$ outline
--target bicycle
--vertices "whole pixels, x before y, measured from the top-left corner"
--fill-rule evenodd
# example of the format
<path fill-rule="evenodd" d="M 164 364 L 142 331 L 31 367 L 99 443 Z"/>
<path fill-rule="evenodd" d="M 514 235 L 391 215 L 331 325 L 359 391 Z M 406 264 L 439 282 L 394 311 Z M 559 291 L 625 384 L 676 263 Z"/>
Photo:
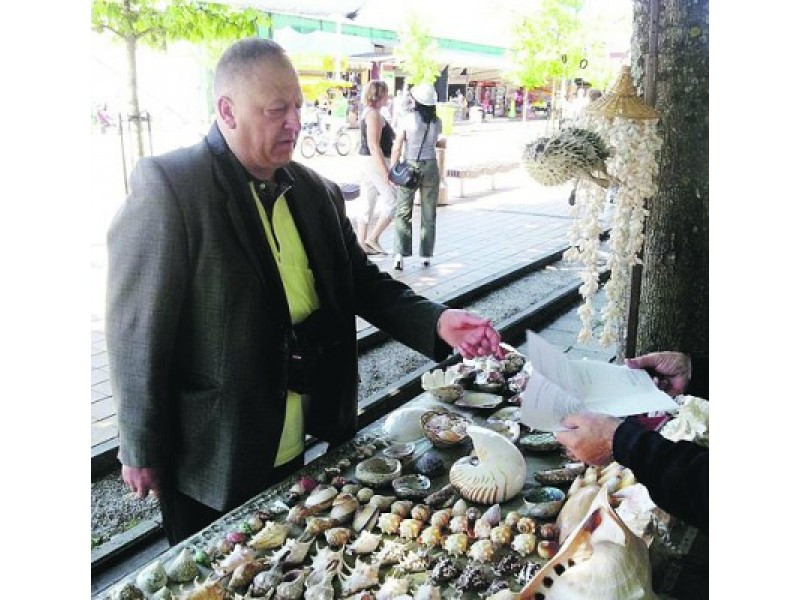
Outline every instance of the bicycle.
<path fill-rule="evenodd" d="M 340 156 L 346 156 L 352 151 L 352 141 L 347 131 L 347 125 L 340 125 L 335 133 L 335 138 L 331 144 L 331 134 L 318 123 L 313 122 L 303 125 L 303 131 L 300 143 L 300 152 L 303 157 L 309 159 L 313 157 L 316 153 L 325 154 L 332 145 Z"/>

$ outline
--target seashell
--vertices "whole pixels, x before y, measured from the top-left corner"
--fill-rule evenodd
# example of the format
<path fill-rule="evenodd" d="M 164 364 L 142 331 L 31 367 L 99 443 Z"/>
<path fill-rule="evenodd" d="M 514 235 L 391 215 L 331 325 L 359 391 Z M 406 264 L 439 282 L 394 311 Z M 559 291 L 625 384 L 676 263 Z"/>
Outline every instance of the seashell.
<path fill-rule="evenodd" d="M 600 489 L 597 485 L 584 486 L 567 499 L 562 508 L 556 520 L 556 524 L 559 530 L 559 542 L 563 542 L 572 532 L 575 527 L 583 520 L 598 493 Z"/>
<path fill-rule="evenodd" d="M 504 522 L 512 528 L 516 526 L 521 517 L 520 513 L 517 511 L 511 511 L 505 516 Z"/>
<path fill-rule="evenodd" d="M 377 526 L 384 534 L 396 534 L 399 530 L 401 523 L 403 519 L 398 515 L 391 513 L 381 513 L 378 519 Z"/>
<path fill-rule="evenodd" d="M 415 444 L 411 442 L 397 442 L 391 444 L 382 450 L 382 455 L 386 458 L 399 460 L 404 467 L 410 463 L 415 449 Z"/>
<path fill-rule="evenodd" d="M 234 549 L 234 545 L 229 542 L 225 537 L 222 537 L 217 540 L 212 547 L 208 548 L 208 554 L 212 556 L 227 555 Z"/>
<path fill-rule="evenodd" d="M 366 489 L 368 488 L 363 488 L 360 484 L 356 483 L 347 483 L 343 485 L 340 491 L 343 493 L 356 494 L 360 502 L 366 502 L 369 498 L 363 500 L 358 496 L 358 492 L 362 489 Z"/>
<path fill-rule="evenodd" d="M 585 469 L 584 475 L 584 485 L 589 486 L 598 484 L 599 470 L 597 466 L 593 465 Z"/>
<path fill-rule="evenodd" d="M 419 543 L 428 547 L 433 547 L 440 546 L 442 542 L 442 532 L 440 528 L 432 525 L 423 530 L 418 540 Z"/>
<path fill-rule="evenodd" d="M 312 560 L 311 565 L 312 572 L 327 571 L 336 573 L 340 573 L 344 565 L 344 547 L 337 550 L 327 547 L 318 549 Z M 316 585 L 316 580 L 307 581 L 307 587 L 311 585 Z"/>
<path fill-rule="evenodd" d="M 286 540 L 283 546 L 280 550 L 276 551 L 275 555 L 283 556 L 282 562 L 287 565 L 295 565 L 303 563 L 310 549 L 312 542 L 311 538 L 307 541 L 300 541 L 297 539 L 292 538 Z"/>
<path fill-rule="evenodd" d="M 468 545 L 468 537 L 466 533 L 455 533 L 445 537 L 442 547 L 449 554 L 456 556 L 464 555 L 467 551 Z"/>
<path fill-rule="evenodd" d="M 412 468 L 415 472 L 431 477 L 438 475 L 445 470 L 445 463 L 442 457 L 433 450 L 426 452 L 413 461 Z"/>
<path fill-rule="evenodd" d="M 447 448 L 458 444 L 465 440 L 467 436 L 466 429 L 468 425 L 472 424 L 472 420 L 462 414 L 439 409 L 435 409 L 424 412 L 420 419 L 424 435 L 430 440 L 434 447 L 441 448 Z"/>
<path fill-rule="evenodd" d="M 551 540 L 541 540 L 536 548 L 538 555 L 546 560 L 548 560 L 554 557 L 558 550 L 559 546 L 558 542 Z"/>
<path fill-rule="evenodd" d="M 248 538 L 247 534 L 241 531 L 231 531 L 226 534 L 226 539 L 233 544 L 242 544 L 246 542 Z"/>
<path fill-rule="evenodd" d="M 312 478 L 307 476 L 303 476 L 291 487 L 289 491 L 302 495 L 305 495 L 311 492 L 318 484 L 316 480 Z"/>
<path fill-rule="evenodd" d="M 584 475 L 582 474 L 576 477 L 571 484 L 567 492 L 567 496 L 571 496 L 576 492 L 582 487 L 584 486 Z"/>
<path fill-rule="evenodd" d="M 518 594 L 512 591 L 506 587 L 493 592 L 489 595 L 487 590 L 487 595 L 485 596 L 485 600 L 517 600 Z M 506 582 L 497 581 L 493 582 L 499 585 L 504 584 L 507 586 Z"/>
<path fill-rule="evenodd" d="M 494 526 L 498 525 L 501 521 L 502 515 L 502 511 L 500 505 L 496 503 L 489 507 L 483 514 L 481 518 L 487 521 L 490 525 Z"/>
<path fill-rule="evenodd" d="M 262 529 L 257 534 L 253 536 L 246 545 L 256 550 L 266 550 L 280 547 L 284 542 L 288 534 L 290 528 L 287 524 L 282 524 L 271 521 L 267 521 Z"/>
<path fill-rule="evenodd" d="M 490 523 L 482 518 L 479 518 L 475 523 L 473 530 L 474 534 L 474 537 L 481 539 L 488 539 L 491 533 L 492 527 Z"/>
<path fill-rule="evenodd" d="M 526 507 L 526 514 L 532 517 L 543 519 L 548 519 L 556 516 L 559 512 L 564 504 L 566 496 L 562 490 L 554 487 L 539 487 L 530 489 L 524 492 L 523 496 L 523 500 Z"/>
<path fill-rule="evenodd" d="M 459 500 L 453 505 L 452 510 L 452 516 L 465 516 L 467 511 L 469 507 L 465 500 L 463 498 L 459 498 Z"/>
<path fill-rule="evenodd" d="M 184 548 L 165 568 L 166 574 L 169 581 L 177 583 L 184 583 L 193 581 L 199 572 L 191 552 L 188 548 Z M 230 566 L 226 573 L 231 571 L 241 562 L 255 558 L 254 554 L 246 552 L 241 545 L 234 547 L 233 551 L 222 564 L 229 564 Z"/>
<path fill-rule="evenodd" d="M 378 534 L 374 534 L 365 530 L 360 533 L 357 539 L 348 546 L 348 551 L 355 554 L 369 554 L 376 550 L 383 538 Z"/>
<path fill-rule="evenodd" d="M 441 592 L 439 588 L 429 583 L 424 583 L 416 589 L 412 600 L 441 600 Z"/>
<path fill-rule="evenodd" d="M 517 523 L 517 531 L 520 533 L 536 533 L 536 521 L 529 517 L 521 517 Z"/>
<path fill-rule="evenodd" d="M 314 536 L 319 534 L 327 530 L 336 525 L 335 521 L 331 518 L 317 517 L 307 517 L 306 522 L 305 533 Z"/>
<path fill-rule="evenodd" d="M 388 496 L 376 494 L 369 499 L 369 504 L 375 506 L 380 510 L 384 511 L 390 509 L 391 505 L 398 498 L 395 496 Z"/>
<path fill-rule="evenodd" d="M 363 562 L 356 557 L 355 566 L 351 569 L 348 568 L 348 574 L 342 578 L 340 574 L 341 584 L 341 593 L 346 596 L 367 588 L 375 586 L 379 584 L 379 573 L 377 565 Z"/>
<path fill-rule="evenodd" d="M 368 531 L 372 529 L 378 520 L 379 510 L 377 506 L 368 503 L 357 510 L 354 516 L 352 525 L 355 532 Z"/>
<path fill-rule="evenodd" d="M 305 600 L 333 600 L 334 596 L 334 589 L 332 583 L 336 573 L 323 570 L 321 571 L 313 572 L 306 578 L 305 585 L 306 588 L 304 596 Z"/>
<path fill-rule="evenodd" d="M 340 475 L 332 478 L 330 482 L 332 485 L 341 491 L 344 486 L 348 484 L 348 480 L 344 477 Z"/>
<path fill-rule="evenodd" d="M 406 539 L 416 539 L 420 534 L 424 523 L 415 519 L 403 519 L 399 527 L 399 537 Z"/>
<path fill-rule="evenodd" d="M 145 592 L 151 594 L 166 586 L 168 579 L 166 571 L 161 561 L 157 560 L 140 571 L 136 578 L 136 586 Z"/>
<path fill-rule="evenodd" d="M 517 579 L 518 583 L 524 585 L 531 581 L 535 575 L 541 567 L 541 564 L 531 561 L 527 561 L 529 562 L 524 563 L 522 567 L 517 575 Z"/>
<path fill-rule="evenodd" d="M 474 456 L 464 457 L 456 461 L 450 471 L 450 481 L 465 499 L 484 504 L 492 504 L 513 498 L 521 491 L 525 481 L 526 469 L 525 460 L 518 448 L 501 435 L 485 428 L 469 426 L 467 432 L 474 442 Z"/>
<path fill-rule="evenodd" d="M 505 375 L 510 377 L 520 372 L 524 367 L 526 360 L 525 356 L 515 350 L 507 353 L 501 361 L 501 372 Z"/>
<path fill-rule="evenodd" d="M 419 573 L 427 570 L 429 566 L 429 560 L 425 549 L 419 549 L 419 550 L 406 553 L 401 561 L 398 563 L 397 568 L 404 571 L 412 573 Z"/>
<path fill-rule="evenodd" d="M 430 525 L 442 528 L 448 527 L 450 520 L 452 516 L 452 509 L 441 509 L 436 511 L 431 515 L 430 520 Z"/>
<path fill-rule="evenodd" d="M 150 600 L 173 600 L 174 597 L 168 587 L 163 587 L 157 591 L 152 595 L 150 596 Z"/>
<path fill-rule="evenodd" d="M 487 539 L 481 539 L 472 544 L 469 550 L 469 557 L 480 562 L 490 562 L 494 556 L 494 547 L 491 541 Z"/>
<path fill-rule="evenodd" d="M 256 575 L 265 570 L 268 565 L 265 561 L 260 560 L 256 560 L 240 564 L 233 572 L 228 586 L 235 588 L 242 588 L 250 585 Z"/>
<path fill-rule="evenodd" d="M 539 536 L 543 539 L 557 539 L 559 532 L 558 526 L 554 523 L 543 523 L 539 525 Z"/>
<path fill-rule="evenodd" d="M 360 503 L 368 503 L 374 495 L 374 491 L 368 487 L 362 487 L 357 490 L 356 496 Z"/>
<path fill-rule="evenodd" d="M 413 501 L 409 500 L 400 500 L 393 502 L 390 508 L 390 512 L 398 515 L 403 518 L 407 518 L 410 514 L 411 510 L 413 506 Z"/>
<path fill-rule="evenodd" d="M 305 507 L 309 509 L 312 514 L 318 514 L 331 507 L 334 499 L 340 493 L 333 485 L 320 485 L 311 492 L 304 502 Z"/>
<path fill-rule="evenodd" d="M 421 378 L 421 387 L 437 400 L 448 403 L 452 403 L 463 395 L 463 386 L 458 383 L 459 374 L 452 370 L 435 369 L 428 373 L 424 373 Z"/>
<path fill-rule="evenodd" d="M 420 422 L 421 415 L 429 409 L 417 406 L 410 406 L 397 409 L 390 413 L 387 417 L 384 423 L 383 430 L 388 439 L 394 442 L 412 442 L 425 437 Z"/>
<path fill-rule="evenodd" d="M 481 510 L 476 507 L 469 507 L 467 510 L 465 515 L 470 523 L 473 524 L 479 519 L 481 515 Z"/>
<path fill-rule="evenodd" d="M 374 555 L 373 562 L 380 567 L 399 563 L 403 558 L 405 554 L 405 547 L 403 543 L 395 540 L 386 540 L 380 550 Z"/>
<path fill-rule="evenodd" d="M 465 515 L 458 515 L 451 518 L 449 525 L 450 531 L 453 533 L 466 533 L 469 529 L 469 521 Z"/>
<path fill-rule="evenodd" d="M 559 451 L 561 446 L 552 433 L 531 433 L 520 437 L 518 441 L 519 446 L 528 453 L 535 454 L 545 454 Z"/>
<path fill-rule="evenodd" d="M 512 443 L 517 443 L 521 434 L 521 428 L 519 423 L 514 421 L 487 421 L 485 426 L 489 429 L 498 433 L 506 438 Z"/>
<path fill-rule="evenodd" d="M 204 583 L 200 584 L 196 583 L 194 587 L 185 594 L 181 596 L 181 600 L 225 600 L 226 596 L 226 591 L 222 583 L 218 580 L 207 579 Z"/>
<path fill-rule="evenodd" d="M 309 509 L 302 505 L 296 505 L 290 509 L 285 518 L 286 522 L 300 525 L 304 524 L 308 516 L 312 514 Z"/>
<path fill-rule="evenodd" d="M 489 384 L 483 385 L 484 391 L 465 391 L 463 397 L 455 401 L 454 405 L 462 407 L 477 409 L 489 409 L 497 407 L 503 400 L 503 396 L 497 394 L 505 384 L 503 382 L 498 385 L 494 384 Z M 488 390 L 494 390 L 497 389 L 497 392 Z"/>
<path fill-rule="evenodd" d="M 429 478 L 424 475 L 416 474 L 412 474 L 396 478 L 392 482 L 392 486 L 396 494 L 401 498 L 421 499 L 427 495 L 429 491 L 431 483 Z"/>
<path fill-rule="evenodd" d="M 498 577 L 515 576 L 522 567 L 522 562 L 519 556 L 515 554 L 507 554 L 498 560 L 493 569 L 493 573 Z"/>
<path fill-rule="evenodd" d="M 246 522 L 246 524 L 249 528 L 252 533 L 258 532 L 263 526 L 264 522 L 257 514 L 251 516 Z"/>
<path fill-rule="evenodd" d="M 437 491 L 424 498 L 424 503 L 434 508 L 441 508 L 457 494 L 456 489 L 450 483 Z"/>
<path fill-rule="evenodd" d="M 404 578 L 398 578 L 390 576 L 387 576 L 384 582 L 376 593 L 375 598 L 377 600 L 391 600 L 407 593 L 409 588 L 409 582 Z"/>
<path fill-rule="evenodd" d="M 490 585 L 490 580 L 486 572 L 477 563 L 469 563 L 453 585 L 457 590 L 466 591 L 485 589 Z"/>
<path fill-rule="evenodd" d="M 537 548 L 537 541 L 536 536 L 532 533 L 521 533 L 514 537 L 512 544 L 512 548 L 523 557 L 533 553 Z"/>
<path fill-rule="evenodd" d="M 294 569 L 285 573 L 280 583 L 275 590 L 275 598 L 278 600 L 298 600 L 303 596 L 304 586 L 304 582 L 306 578 L 306 572 L 302 569 Z"/>
<path fill-rule="evenodd" d="M 333 504 L 330 511 L 330 517 L 338 523 L 342 524 L 346 523 L 352 519 L 356 510 L 360 507 L 360 504 L 356 497 L 350 494 L 339 494 L 334 500 Z"/>
<path fill-rule="evenodd" d="M 495 546 L 503 546 L 511 543 L 514 536 L 511 526 L 503 523 L 492 528 L 489 538 Z"/>
<path fill-rule="evenodd" d="M 543 485 L 560 486 L 567 487 L 573 482 L 575 478 L 584 473 L 586 467 L 584 463 L 577 462 L 575 463 L 568 463 L 560 468 L 543 470 L 534 474 L 534 478 Z"/>
<path fill-rule="evenodd" d="M 435 584 L 440 585 L 448 582 L 456 578 L 460 574 L 460 570 L 455 561 L 447 556 L 439 559 L 431 571 L 430 580 Z"/>
<path fill-rule="evenodd" d="M 111 591 L 108 597 L 112 600 L 145 600 L 145 595 L 137 586 L 132 583 L 128 582 Z"/>
<path fill-rule="evenodd" d="M 411 517 L 424 523 L 427 522 L 431 514 L 431 510 L 429 506 L 422 504 L 417 504 L 412 508 L 411 513 Z"/>
<path fill-rule="evenodd" d="M 344 527 L 335 527 L 325 531 L 324 533 L 326 541 L 329 546 L 339 548 L 349 541 L 351 534 L 351 530 Z"/>

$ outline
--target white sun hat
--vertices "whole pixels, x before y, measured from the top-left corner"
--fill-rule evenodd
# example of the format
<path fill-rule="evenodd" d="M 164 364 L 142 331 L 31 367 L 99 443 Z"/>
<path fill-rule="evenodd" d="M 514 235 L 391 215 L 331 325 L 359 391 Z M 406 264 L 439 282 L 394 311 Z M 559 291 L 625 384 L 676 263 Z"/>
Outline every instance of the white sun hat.
<path fill-rule="evenodd" d="M 430 106 L 436 105 L 437 95 L 435 90 L 432 85 L 425 83 L 418 83 L 411 90 L 411 96 L 418 102 L 423 105 Z"/>

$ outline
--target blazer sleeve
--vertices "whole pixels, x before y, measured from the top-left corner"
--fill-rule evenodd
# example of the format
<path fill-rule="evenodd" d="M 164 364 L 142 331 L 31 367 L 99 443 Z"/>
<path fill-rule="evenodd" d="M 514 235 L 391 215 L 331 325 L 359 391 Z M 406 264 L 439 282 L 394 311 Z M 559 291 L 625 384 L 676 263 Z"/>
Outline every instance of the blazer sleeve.
<path fill-rule="evenodd" d="M 672 442 L 656 432 L 647 430 L 634 420 L 626 419 L 616 430 L 613 440 L 613 454 L 616 461 L 631 469 L 637 480 L 645 486 L 657 506 L 708 533 L 709 507 L 709 449 L 688 441 Z"/>
<path fill-rule="evenodd" d="M 168 404 L 172 356 L 188 277 L 187 239 L 184 219 L 175 194 L 162 168 L 151 158 L 143 158 L 131 174 L 131 193 L 112 223 L 107 236 L 108 262 L 106 333 L 113 395 L 117 408 L 120 443 L 119 460 L 129 467 L 152 467 L 163 463 L 162 457 L 169 451 L 170 438 L 167 434 L 171 410 Z"/>
<path fill-rule="evenodd" d="M 709 399 L 709 356 L 706 354 L 693 354 L 691 356 L 691 377 L 685 394 L 701 397 L 705 399 Z"/>

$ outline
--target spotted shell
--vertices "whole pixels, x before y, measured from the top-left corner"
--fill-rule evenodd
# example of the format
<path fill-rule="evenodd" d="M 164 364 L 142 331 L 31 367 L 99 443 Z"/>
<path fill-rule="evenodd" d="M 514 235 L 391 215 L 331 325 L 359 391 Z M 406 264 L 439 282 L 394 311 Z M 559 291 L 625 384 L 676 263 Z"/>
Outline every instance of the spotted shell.
<path fill-rule="evenodd" d="M 527 556 L 536 550 L 537 539 L 535 535 L 531 533 L 521 533 L 514 537 L 512 544 L 513 549 L 522 556 Z"/>
<path fill-rule="evenodd" d="M 469 522 L 466 516 L 462 515 L 458 515 L 451 518 L 449 525 L 450 531 L 455 534 L 456 533 L 464 533 L 468 531 L 469 526 Z"/>
<path fill-rule="evenodd" d="M 391 513 L 381 513 L 378 519 L 378 527 L 384 534 L 395 534 L 399 531 L 401 523 L 403 520 L 399 515 Z"/>
<path fill-rule="evenodd" d="M 475 522 L 474 529 L 474 537 L 481 539 L 487 539 L 490 537 L 492 526 L 490 523 L 482 518 L 480 518 Z"/>
<path fill-rule="evenodd" d="M 428 547 L 440 546 L 443 538 L 441 529 L 439 527 L 431 525 L 423 530 L 419 538 L 418 542 Z"/>
<path fill-rule="evenodd" d="M 416 539 L 420 534 L 424 523 L 415 519 L 403 519 L 399 528 L 399 537 L 406 539 Z"/>
<path fill-rule="evenodd" d="M 457 578 L 460 572 L 459 568 L 455 560 L 448 557 L 442 557 L 438 561 L 431 571 L 430 580 L 437 584 L 442 584 Z"/>
<path fill-rule="evenodd" d="M 490 540 L 486 539 L 482 539 L 475 542 L 469 549 L 469 557 L 480 562 L 490 562 L 494 556 L 494 547 Z"/>
<path fill-rule="evenodd" d="M 503 523 L 492 528 L 490 535 L 490 541 L 497 546 L 507 545 L 511 542 L 514 536 L 511 526 Z"/>
<path fill-rule="evenodd" d="M 529 517 L 521 517 L 517 523 L 517 530 L 521 533 L 535 533 L 536 529 L 536 521 Z"/>
<path fill-rule="evenodd" d="M 450 522 L 452 515 L 452 509 L 441 509 L 436 511 L 431 515 L 430 520 L 430 524 L 437 527 L 444 528 L 448 526 Z"/>
<path fill-rule="evenodd" d="M 467 552 L 468 544 L 468 536 L 464 533 L 455 533 L 446 537 L 443 544 L 443 549 L 448 553 L 454 556 L 459 556 L 463 555 Z"/>

